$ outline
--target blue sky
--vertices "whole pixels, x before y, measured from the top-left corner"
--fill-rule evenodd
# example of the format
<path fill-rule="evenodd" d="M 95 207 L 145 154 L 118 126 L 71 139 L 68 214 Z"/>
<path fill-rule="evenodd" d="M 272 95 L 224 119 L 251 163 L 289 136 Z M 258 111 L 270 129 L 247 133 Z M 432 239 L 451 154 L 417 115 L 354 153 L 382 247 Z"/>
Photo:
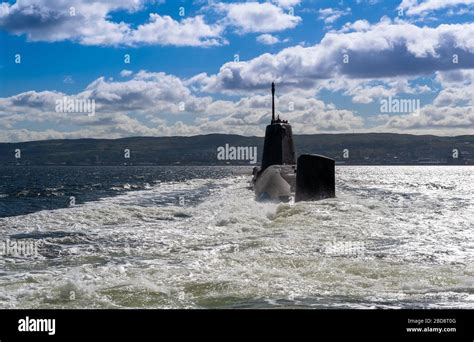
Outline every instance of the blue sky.
<path fill-rule="evenodd" d="M 382 132 L 451 135 L 474 133 L 474 0 L 468 0 L 365 0 L 343 1 L 299 0 L 251 1 L 218 1 L 76 0 L 18 0 L 0 3 L 0 141 L 15 141 L 86 137 L 109 138 L 143 135 L 189 135 L 215 133 L 234 133 L 246 135 L 263 135 L 269 112 L 269 87 L 272 80 L 276 80 L 278 112 L 293 124 L 295 133 Z M 65 98 L 69 100 L 95 100 L 94 116 L 75 110 L 58 112 L 57 103 Z M 411 105 L 404 109 L 381 110 L 381 103 L 390 99 Z M 130 55 L 130 63 L 125 63 L 125 55 Z"/>

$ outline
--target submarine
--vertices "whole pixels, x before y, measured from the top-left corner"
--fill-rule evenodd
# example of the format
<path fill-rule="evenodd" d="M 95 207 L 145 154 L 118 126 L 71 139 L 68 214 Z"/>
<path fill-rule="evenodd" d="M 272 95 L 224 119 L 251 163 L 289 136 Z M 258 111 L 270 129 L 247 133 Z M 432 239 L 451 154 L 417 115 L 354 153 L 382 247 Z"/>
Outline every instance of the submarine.
<path fill-rule="evenodd" d="M 273 81 L 271 86 L 272 98 L 272 118 L 270 124 L 266 126 L 263 152 L 261 166 L 253 169 L 252 185 L 258 201 L 290 201 L 292 197 L 296 201 L 312 201 L 335 197 L 335 160 L 322 155 L 312 154 L 301 154 L 296 161 L 296 156 L 291 124 L 286 120 L 281 120 L 279 115 L 275 120 L 275 84 Z"/>

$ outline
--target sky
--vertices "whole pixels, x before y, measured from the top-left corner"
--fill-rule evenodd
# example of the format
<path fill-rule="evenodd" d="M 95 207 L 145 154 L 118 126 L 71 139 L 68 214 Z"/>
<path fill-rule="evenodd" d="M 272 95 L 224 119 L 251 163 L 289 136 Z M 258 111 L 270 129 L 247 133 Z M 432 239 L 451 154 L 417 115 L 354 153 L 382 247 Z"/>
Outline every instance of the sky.
<path fill-rule="evenodd" d="M 0 142 L 9 142 L 55 139 L 96 138 L 117 138 L 135 136 L 186 136 L 217 133 L 263 136 L 271 114 L 271 81 L 276 82 L 276 112 L 291 123 L 295 134 L 383 132 L 453 136 L 474 133 L 474 0 L 334 0 L 209 1 L 133 0 L 13 0 L 0 3 Z M 78 107 L 80 100 L 92 107 Z"/>

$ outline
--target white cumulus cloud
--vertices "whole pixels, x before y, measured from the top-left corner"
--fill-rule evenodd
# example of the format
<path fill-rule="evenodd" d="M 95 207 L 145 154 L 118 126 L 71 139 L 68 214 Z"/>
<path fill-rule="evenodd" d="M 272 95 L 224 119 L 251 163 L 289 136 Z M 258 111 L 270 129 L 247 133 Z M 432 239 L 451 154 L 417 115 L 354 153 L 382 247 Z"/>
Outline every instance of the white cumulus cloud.
<path fill-rule="evenodd" d="M 225 44 L 226 40 L 221 37 L 223 26 L 207 24 L 202 16 L 186 18 L 179 21 L 175 20 L 169 16 L 150 13 L 148 21 L 134 28 L 128 23 L 111 21 L 109 13 L 119 10 L 125 10 L 131 12 L 140 10 L 148 0 L 135 0 L 131 1 L 119 0 L 105 0 L 93 2 L 85 0 L 77 0 L 72 3 L 65 1 L 39 0 L 18 0 L 13 4 L 2 3 L 0 9 L 0 27 L 11 33 L 18 35 L 26 35 L 29 41 L 43 41 L 52 42 L 68 40 L 76 41 L 84 45 L 116 46 L 120 45 L 131 46 L 147 44 L 184 46 L 209 46 Z"/>
<path fill-rule="evenodd" d="M 460 6 L 469 6 L 473 7 L 474 3 L 474 0 L 404 0 L 400 3 L 399 8 L 404 10 L 407 15 L 423 15 L 430 12 L 453 7 Z"/>
<path fill-rule="evenodd" d="M 299 24 L 302 20 L 301 17 L 287 13 L 281 8 L 271 3 L 247 2 L 242 3 L 220 3 L 213 6 L 218 12 L 226 14 L 224 21 L 225 25 L 236 27 L 239 32 L 244 33 L 254 32 L 259 33 L 267 33 L 280 31 L 293 28 Z"/>
<path fill-rule="evenodd" d="M 263 34 L 256 37 L 257 42 L 267 45 L 272 45 L 280 42 L 279 38 L 270 34 Z"/>

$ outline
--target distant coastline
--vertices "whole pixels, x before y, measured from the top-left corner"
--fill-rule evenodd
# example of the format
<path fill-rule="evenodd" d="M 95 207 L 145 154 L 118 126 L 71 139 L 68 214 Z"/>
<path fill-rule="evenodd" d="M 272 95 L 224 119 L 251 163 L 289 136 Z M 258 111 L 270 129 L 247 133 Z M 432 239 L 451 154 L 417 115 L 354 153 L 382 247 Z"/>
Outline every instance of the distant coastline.
<path fill-rule="evenodd" d="M 217 148 L 226 144 L 233 146 L 257 148 L 257 163 L 260 163 L 263 146 L 263 137 L 251 137 L 223 134 L 211 134 L 185 137 L 180 136 L 170 137 L 135 137 L 115 139 L 80 139 L 48 140 L 13 143 L 0 143 L 0 166 L 15 165 L 33 165 L 44 166 L 49 165 L 90 166 L 143 165 L 255 165 L 243 160 L 221 160 L 217 158 Z M 338 165 L 474 165 L 474 135 L 468 135 L 449 137 L 385 133 L 357 133 L 353 134 L 330 134 L 294 135 L 298 155 L 304 153 L 323 154 L 335 159 Z"/>

